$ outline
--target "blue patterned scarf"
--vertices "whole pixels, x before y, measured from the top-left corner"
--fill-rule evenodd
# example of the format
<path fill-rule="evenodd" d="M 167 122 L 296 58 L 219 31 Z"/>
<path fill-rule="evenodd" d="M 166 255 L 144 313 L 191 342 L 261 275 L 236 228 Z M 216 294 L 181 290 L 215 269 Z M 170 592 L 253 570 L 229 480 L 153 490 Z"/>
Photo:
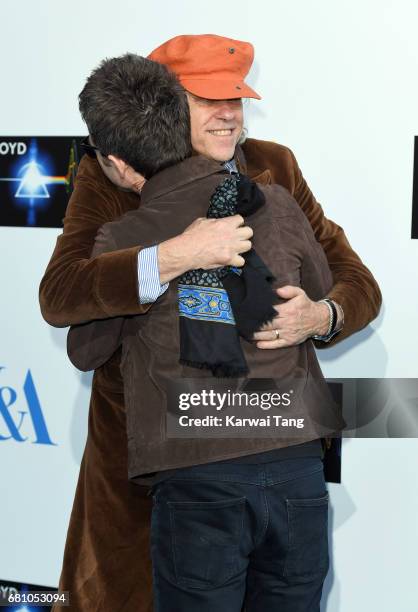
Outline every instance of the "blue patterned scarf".
<path fill-rule="evenodd" d="M 229 266 L 212 270 L 199 269 L 186 272 L 178 281 L 178 294 L 180 333 L 180 363 L 193 367 L 209 369 L 216 377 L 240 377 L 248 374 L 248 368 L 239 337 L 251 342 L 253 334 L 265 323 L 271 320 L 276 314 L 273 305 L 277 303 L 277 297 L 272 288 L 273 275 L 252 248 L 248 253 L 244 253 L 245 264 L 241 269 Z M 221 218 L 240 213 L 244 218 L 254 213 L 265 204 L 265 197 L 256 184 L 244 175 L 231 175 L 220 184 L 212 195 L 207 215 L 208 218 Z"/>

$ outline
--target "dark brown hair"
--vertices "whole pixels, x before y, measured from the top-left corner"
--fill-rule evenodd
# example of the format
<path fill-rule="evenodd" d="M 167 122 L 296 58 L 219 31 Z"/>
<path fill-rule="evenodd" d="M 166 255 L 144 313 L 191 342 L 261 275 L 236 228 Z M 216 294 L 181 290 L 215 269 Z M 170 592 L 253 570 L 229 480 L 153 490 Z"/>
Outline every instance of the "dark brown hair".
<path fill-rule="evenodd" d="M 92 72 L 79 96 L 79 105 L 80 111 L 95 145 L 104 156 L 112 154 L 122 159 L 140 173 L 147 178 L 164 168 L 179 162 L 191 154 L 190 119 L 188 104 L 185 93 L 176 76 L 163 65 L 134 54 L 127 54 L 120 57 L 105 60 Z"/>

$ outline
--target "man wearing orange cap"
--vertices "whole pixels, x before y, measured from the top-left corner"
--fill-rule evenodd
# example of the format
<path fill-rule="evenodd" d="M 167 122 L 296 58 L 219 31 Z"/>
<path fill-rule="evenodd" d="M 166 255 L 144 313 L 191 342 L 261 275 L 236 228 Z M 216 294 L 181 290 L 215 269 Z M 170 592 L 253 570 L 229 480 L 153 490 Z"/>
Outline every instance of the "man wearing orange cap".
<path fill-rule="evenodd" d="M 148 58 L 168 66 L 176 75 L 188 94 L 191 117 L 192 143 L 195 151 L 210 158 L 223 162 L 234 159 L 239 169 L 260 183 L 277 183 L 286 187 L 299 203 L 310 221 L 318 239 L 324 248 L 330 265 L 337 281 L 329 296 L 335 308 L 335 325 L 330 334 L 329 305 L 311 302 L 301 288 L 287 285 L 277 290 L 280 297 L 289 301 L 280 308 L 280 314 L 273 323 L 255 335 L 259 348 L 270 349 L 287 346 L 304 341 L 308 336 L 328 343 L 336 333 L 340 332 L 340 339 L 362 327 L 375 317 L 378 311 L 381 298 L 379 290 L 370 273 L 350 247 L 341 228 L 325 218 L 308 187 L 290 150 L 275 143 L 244 138 L 242 98 L 262 99 L 244 80 L 253 64 L 254 50 L 250 43 L 210 34 L 206 35 L 181 35 L 167 41 L 153 51 Z M 359 283 L 353 293 L 360 291 L 357 297 L 365 290 L 370 298 L 356 314 L 353 310 L 356 301 L 347 286 L 342 287 L 343 275 L 339 275 L 337 262 L 342 255 L 345 261 L 346 273 L 353 273 Z M 345 328 L 341 332 L 347 307 L 351 312 L 345 323 Z M 355 327 L 348 329 L 349 319 Z"/>
<path fill-rule="evenodd" d="M 378 313 L 381 297 L 373 277 L 350 247 L 341 228 L 326 219 L 304 180 L 293 155 L 288 149 L 277 144 L 249 139 L 237 147 L 242 132 L 243 118 L 241 97 L 259 97 L 243 81 L 251 65 L 253 52 L 250 44 L 211 35 L 175 37 L 154 51 L 150 57 L 172 68 L 189 94 L 192 140 L 195 151 L 219 162 L 234 162 L 239 169 L 261 184 L 277 183 L 286 187 L 299 203 L 311 224 L 318 240 L 323 246 L 336 282 L 329 295 L 333 303 L 312 303 L 300 288 L 289 285 L 278 290 L 280 297 L 288 299 L 270 326 L 255 335 L 258 348 L 278 348 L 298 343 L 313 335 L 320 336 L 326 341 L 340 328 L 340 333 L 333 339 L 334 343 L 367 325 Z M 116 354 L 95 373 L 89 419 L 89 432 L 68 534 L 60 588 L 71 592 L 72 610 L 83 612 L 132 611 L 150 612 L 152 608 L 151 575 L 148 549 L 150 500 L 127 480 L 127 464 L 125 416 L 119 365 L 120 354 Z M 143 310 L 138 293 L 138 247 L 89 259 L 97 229 L 104 223 L 137 206 L 136 196 L 122 192 L 103 177 L 96 161 L 82 158 L 77 184 L 68 207 L 65 226 L 41 285 L 41 307 L 45 318 L 53 325 L 64 326 L 101 318 L 138 314 Z M 196 590 L 196 609 L 200 605 Z"/>
<path fill-rule="evenodd" d="M 243 81 L 252 65 L 254 55 L 252 44 L 212 35 L 190 36 L 178 36 L 157 48 L 148 57 L 153 60 L 168 66 L 176 75 L 188 94 L 192 118 L 192 135 L 193 147 L 197 152 L 219 161 L 227 161 L 235 155 L 235 147 L 242 133 L 243 125 L 242 98 L 262 99 L 259 95 Z"/>

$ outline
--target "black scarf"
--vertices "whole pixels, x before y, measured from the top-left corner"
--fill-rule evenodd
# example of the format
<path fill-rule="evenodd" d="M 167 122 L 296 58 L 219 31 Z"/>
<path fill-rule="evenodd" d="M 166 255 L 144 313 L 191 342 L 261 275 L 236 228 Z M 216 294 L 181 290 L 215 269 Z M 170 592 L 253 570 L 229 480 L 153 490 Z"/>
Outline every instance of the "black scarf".
<path fill-rule="evenodd" d="M 253 249 L 242 255 L 246 264 L 241 268 L 225 267 L 208 271 L 201 269 L 189 271 L 180 278 L 178 283 L 180 324 L 180 363 L 197 368 L 211 369 L 213 375 L 219 377 L 238 377 L 248 375 L 248 368 L 239 337 L 251 342 L 253 334 L 276 315 L 273 305 L 277 303 L 278 299 L 272 287 L 273 275 Z M 243 174 L 229 176 L 218 187 L 212 195 L 207 215 L 208 218 L 221 218 L 239 213 L 245 218 L 254 213 L 265 204 L 265 197 L 256 184 Z"/>

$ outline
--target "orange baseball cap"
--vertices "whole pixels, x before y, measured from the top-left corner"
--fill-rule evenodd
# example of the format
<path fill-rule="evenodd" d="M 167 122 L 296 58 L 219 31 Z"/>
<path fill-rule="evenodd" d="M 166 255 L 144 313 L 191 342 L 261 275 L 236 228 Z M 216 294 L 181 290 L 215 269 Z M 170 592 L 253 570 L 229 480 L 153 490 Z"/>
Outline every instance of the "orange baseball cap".
<path fill-rule="evenodd" d="M 185 89 L 194 95 L 208 99 L 261 98 L 257 93 L 244 82 L 253 62 L 254 52 L 252 44 L 212 34 L 203 35 L 183 35 L 177 36 L 164 43 L 149 54 L 149 59 L 165 65 L 174 72 Z"/>

